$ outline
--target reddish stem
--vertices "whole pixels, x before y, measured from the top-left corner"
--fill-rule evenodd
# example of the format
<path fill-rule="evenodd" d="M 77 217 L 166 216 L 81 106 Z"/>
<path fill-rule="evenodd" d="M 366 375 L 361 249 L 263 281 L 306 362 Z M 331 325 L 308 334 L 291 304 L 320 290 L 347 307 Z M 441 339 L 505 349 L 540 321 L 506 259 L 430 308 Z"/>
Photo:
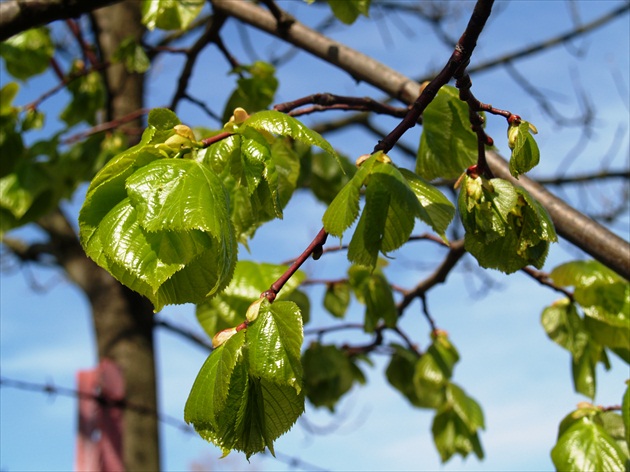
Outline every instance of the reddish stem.
<path fill-rule="evenodd" d="M 313 255 L 314 257 L 321 254 L 323 250 L 323 246 L 327 240 L 328 234 L 323 227 L 305 250 L 277 280 L 271 285 L 269 289 L 260 295 L 267 298 L 270 303 L 273 303 L 278 293 L 286 283 L 309 257 Z"/>

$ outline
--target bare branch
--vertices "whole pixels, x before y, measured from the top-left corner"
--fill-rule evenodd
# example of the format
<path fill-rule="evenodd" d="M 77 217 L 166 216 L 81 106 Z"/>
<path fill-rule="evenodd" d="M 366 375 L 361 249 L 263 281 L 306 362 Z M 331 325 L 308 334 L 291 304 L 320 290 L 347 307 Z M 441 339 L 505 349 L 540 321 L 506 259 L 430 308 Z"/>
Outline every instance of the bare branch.
<path fill-rule="evenodd" d="M 3 41 L 14 35 L 34 27 L 40 26 L 56 20 L 73 18 L 100 8 L 117 3 L 123 0 L 49 0 L 45 1 L 23 0 L 10 0 L 0 4 L 0 41 Z"/>

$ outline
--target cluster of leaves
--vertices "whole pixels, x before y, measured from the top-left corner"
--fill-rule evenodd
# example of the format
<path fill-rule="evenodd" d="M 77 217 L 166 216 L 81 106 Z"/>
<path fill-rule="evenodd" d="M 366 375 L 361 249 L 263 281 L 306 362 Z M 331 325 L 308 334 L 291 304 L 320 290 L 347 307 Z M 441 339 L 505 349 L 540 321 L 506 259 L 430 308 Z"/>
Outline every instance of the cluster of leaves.
<path fill-rule="evenodd" d="M 432 426 L 433 438 L 442 460 L 447 461 L 456 453 L 464 457 L 473 452 L 480 460 L 484 455 L 478 434 L 480 429 L 485 429 L 484 417 L 480 405 L 460 387 L 451 381 L 455 365 L 459 359 L 459 354 L 444 332 L 438 330 L 431 334 L 432 343 L 422 355 L 411 349 L 398 345 L 393 345 L 394 352 L 386 371 L 387 380 L 415 407 L 435 409 L 436 413 Z"/>
<path fill-rule="evenodd" d="M 554 284 L 564 287 L 574 287 L 573 298 L 563 298 L 544 309 L 540 320 L 549 338 L 571 353 L 573 383 L 576 391 L 592 399 L 596 393 L 596 365 L 601 362 L 607 370 L 610 366 L 607 350 L 617 355 L 630 365 L 630 285 L 620 276 L 596 261 L 576 261 L 559 265 L 549 275 Z M 578 409 L 566 416 L 560 424 L 557 443 L 552 452 L 552 458 L 557 470 L 627 470 L 630 465 L 630 394 L 627 388 L 622 401 L 622 415 L 585 402 L 578 405 Z"/>
<path fill-rule="evenodd" d="M 300 352 L 303 338 L 302 321 L 299 307 L 292 301 L 277 301 L 271 304 L 263 297 L 246 328 L 236 331 L 210 355 L 202 367 L 195 381 L 185 407 L 185 420 L 192 425 L 201 436 L 222 448 L 225 455 L 231 450 L 242 450 L 248 457 L 267 448 L 273 453 L 273 441 L 291 428 L 304 409 L 302 367 Z"/>
<path fill-rule="evenodd" d="M 0 89 L 0 153 L 3 157 L 0 169 L 0 234 L 35 220 L 54 209 L 61 199 L 69 197 L 80 182 L 91 179 L 100 168 L 114 155 L 124 149 L 126 141 L 120 133 L 92 136 L 62 151 L 60 144 L 60 132 L 51 138 L 39 140 L 27 146 L 24 135 L 42 128 L 46 115 L 37 109 L 14 106 L 13 102 L 21 87 L 15 82 L 9 82 Z M 26 32 L 0 44 L 0 55 L 4 58 L 7 69 L 21 80 L 27 80 L 32 76 L 43 72 L 48 66 L 53 51 L 46 46 L 50 43 L 48 31 L 44 28 Z M 69 127 L 84 120 L 94 122 L 96 112 L 103 104 L 100 76 L 94 72 L 80 77 L 68 85 L 73 98 L 59 116 Z"/>
<path fill-rule="evenodd" d="M 65 79 L 71 98 L 59 114 L 59 119 L 68 127 L 62 132 L 27 144 L 25 138 L 29 132 L 35 132 L 43 127 L 46 116 L 44 112 L 34 106 L 21 107 L 12 105 L 20 87 L 17 82 L 8 82 L 0 91 L 0 153 L 3 157 L 0 166 L 0 234 L 35 220 L 54 209 L 61 199 L 70 197 L 80 183 L 91 179 L 104 164 L 127 147 L 127 138 L 120 132 L 93 135 L 72 145 L 63 146 L 62 133 L 83 123 L 96 124 L 105 103 L 105 88 L 100 73 L 86 67 L 82 61 L 74 61 Z M 55 51 L 49 30 L 43 27 L 29 30 L 0 43 L 0 54 L 7 70 L 14 78 L 24 82 L 48 70 Z M 112 60 L 124 63 L 129 71 L 142 72 L 148 67 L 148 60 L 141 47 L 128 39 L 121 46 Z"/>
<path fill-rule="evenodd" d="M 379 151 L 359 163 L 359 169 L 352 178 L 341 190 L 329 206 L 323 217 L 324 227 L 328 233 L 340 237 L 353 223 L 359 215 L 359 202 L 362 189 L 365 185 L 365 205 L 349 245 L 348 252 L 348 259 L 353 262 L 371 268 L 375 268 L 380 252 L 385 253 L 396 250 L 407 242 L 414 228 L 416 217 L 428 224 L 445 239 L 445 231 L 454 214 L 453 204 L 434 187 L 411 171 L 397 168 L 388 156 Z"/>
<path fill-rule="evenodd" d="M 124 284 L 149 298 L 157 311 L 167 304 L 203 302 L 226 287 L 231 280 L 237 257 L 237 241 L 246 242 L 258 225 L 269 219 L 282 216 L 282 209 L 295 189 L 299 170 L 299 158 L 284 136 L 320 147 L 330 153 L 335 152 L 325 140 L 294 119 L 278 112 L 265 111 L 248 116 L 242 109 L 237 109 L 237 118 L 225 125 L 230 136 L 204 149 L 190 130 L 168 109 L 155 109 L 149 116 L 149 125 L 138 144 L 109 161 L 91 182 L 79 217 L 81 241 L 88 255 Z"/>

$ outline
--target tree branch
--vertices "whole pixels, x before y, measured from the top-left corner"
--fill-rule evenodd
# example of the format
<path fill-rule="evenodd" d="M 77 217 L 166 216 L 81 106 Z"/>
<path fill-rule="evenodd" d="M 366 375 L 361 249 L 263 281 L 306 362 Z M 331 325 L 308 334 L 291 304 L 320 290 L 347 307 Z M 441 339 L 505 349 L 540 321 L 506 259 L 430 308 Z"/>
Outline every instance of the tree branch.
<path fill-rule="evenodd" d="M 283 36 L 278 32 L 276 19 L 265 10 L 252 4 L 225 0 L 212 0 L 214 7 L 253 26 L 276 36 L 346 71 L 356 78 L 368 82 L 386 93 L 407 103 L 414 103 L 420 90 L 420 84 L 380 63 L 309 28 L 296 21 Z M 630 280 L 630 245 L 607 229 L 582 214 L 529 178 L 521 176 L 517 183 L 530 192 L 549 212 L 560 235 L 624 277 Z M 498 177 L 511 179 L 507 162 L 495 152 L 488 152 L 486 157 L 493 171 Z"/>
<path fill-rule="evenodd" d="M 10 0 L 0 4 L 0 41 L 3 41 L 14 35 L 32 28 L 46 24 L 56 20 L 73 18 L 100 8 L 122 1 L 121 0 Z"/>

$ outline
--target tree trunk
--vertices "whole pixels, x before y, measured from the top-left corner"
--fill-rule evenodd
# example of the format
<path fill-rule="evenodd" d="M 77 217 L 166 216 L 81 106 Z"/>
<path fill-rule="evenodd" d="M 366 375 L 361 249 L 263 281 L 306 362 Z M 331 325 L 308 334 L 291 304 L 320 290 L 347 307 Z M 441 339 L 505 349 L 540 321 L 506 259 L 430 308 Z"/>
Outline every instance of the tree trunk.
<path fill-rule="evenodd" d="M 147 299 L 123 286 L 86 256 L 72 227 L 60 212 L 55 212 L 42 218 L 38 223 L 49 235 L 57 259 L 68 275 L 86 294 L 91 305 L 99 359 L 110 359 L 121 368 L 125 386 L 125 399 L 129 407 L 123 412 L 122 459 L 126 471 L 158 471 L 160 467 L 155 366 L 153 338 L 153 307 Z M 139 2 L 133 0 L 95 11 L 92 18 L 103 60 L 109 59 L 122 40 L 132 36 L 139 42 L 144 31 L 140 21 Z M 109 94 L 108 119 L 116 119 L 143 107 L 143 75 L 129 74 L 122 65 L 112 65 L 107 69 L 105 78 Z M 136 122 L 126 126 L 139 127 L 142 123 Z"/>
<path fill-rule="evenodd" d="M 113 360 L 122 368 L 126 389 L 126 397 L 129 403 L 151 412 L 157 412 L 157 401 L 153 333 L 153 307 L 147 299 L 121 285 L 102 270 L 97 287 L 88 293 L 92 307 L 99 355 L 99 359 L 108 358 Z M 124 415 L 123 436 L 123 460 L 127 471 L 157 471 L 160 467 L 159 453 L 158 420 L 156 415 L 127 408 Z M 131 0 L 98 10 L 92 14 L 103 59 L 109 59 L 122 41 L 131 37 L 139 43 L 145 30 L 141 23 L 140 2 Z M 129 73 L 121 63 L 106 68 L 106 81 L 109 94 L 108 120 L 117 119 L 143 107 L 144 79 L 142 75 Z M 130 122 L 127 126 L 140 127 L 140 122 Z"/>

